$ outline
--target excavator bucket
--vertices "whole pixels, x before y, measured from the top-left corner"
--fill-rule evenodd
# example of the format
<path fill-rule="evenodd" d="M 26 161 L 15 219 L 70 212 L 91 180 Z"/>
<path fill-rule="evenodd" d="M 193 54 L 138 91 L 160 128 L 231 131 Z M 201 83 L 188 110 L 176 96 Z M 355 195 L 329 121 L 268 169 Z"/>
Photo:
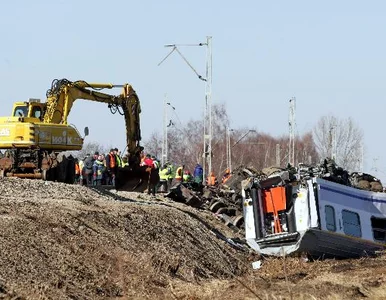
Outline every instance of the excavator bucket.
<path fill-rule="evenodd" d="M 150 191 L 157 186 L 160 180 L 159 174 L 157 169 L 152 168 L 145 166 L 141 166 L 134 168 L 126 167 L 122 168 L 118 168 L 115 180 L 115 186 L 116 190 L 136 192 L 141 192 Z"/>

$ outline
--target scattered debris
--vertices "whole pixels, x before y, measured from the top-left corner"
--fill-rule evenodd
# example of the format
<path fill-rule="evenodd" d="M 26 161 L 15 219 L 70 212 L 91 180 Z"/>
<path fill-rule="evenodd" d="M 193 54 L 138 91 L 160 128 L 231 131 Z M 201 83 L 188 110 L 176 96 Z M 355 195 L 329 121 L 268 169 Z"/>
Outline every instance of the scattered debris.
<path fill-rule="evenodd" d="M 254 270 L 259 269 L 260 269 L 262 264 L 260 260 L 258 261 L 256 261 L 252 263 L 252 266 Z"/>

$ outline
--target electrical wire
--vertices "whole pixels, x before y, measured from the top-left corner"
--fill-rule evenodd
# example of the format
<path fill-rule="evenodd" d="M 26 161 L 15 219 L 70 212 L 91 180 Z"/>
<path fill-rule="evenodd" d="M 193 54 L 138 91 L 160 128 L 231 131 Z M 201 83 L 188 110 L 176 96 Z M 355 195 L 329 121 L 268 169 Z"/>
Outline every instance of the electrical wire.
<path fill-rule="evenodd" d="M 182 54 L 178 49 L 177 46 L 175 49 L 183 59 L 193 71 L 198 77 L 199 79 L 203 81 L 207 81 L 207 79 L 203 78 L 194 68 Z"/>
<path fill-rule="evenodd" d="M 181 127 L 182 125 L 182 123 L 178 115 L 174 109 L 173 112 L 178 121 L 180 125 Z"/>
<path fill-rule="evenodd" d="M 158 65 L 159 66 L 175 51 L 178 53 L 187 64 L 197 76 L 200 80 L 205 81 L 207 81 L 207 79 L 200 75 L 196 70 L 189 62 L 185 57 L 178 49 L 176 45 L 169 45 L 173 47 L 172 49 L 166 56 Z M 200 46 L 207 45 L 206 43 L 201 43 L 195 46 Z M 187 46 L 186 44 L 185 46 Z M 192 46 L 191 44 L 190 46 Z"/>

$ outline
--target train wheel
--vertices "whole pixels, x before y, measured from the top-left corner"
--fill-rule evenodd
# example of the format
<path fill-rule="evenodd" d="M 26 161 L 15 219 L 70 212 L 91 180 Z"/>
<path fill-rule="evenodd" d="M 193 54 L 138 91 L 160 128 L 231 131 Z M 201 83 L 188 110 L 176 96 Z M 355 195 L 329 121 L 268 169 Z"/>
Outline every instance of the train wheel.
<path fill-rule="evenodd" d="M 226 207 L 222 207 L 216 211 L 216 214 L 228 214 L 228 208 Z"/>
<path fill-rule="evenodd" d="M 242 215 L 238 215 L 240 216 L 235 216 L 233 219 L 233 225 L 239 228 L 243 228 L 242 227 L 244 224 L 244 219 Z"/>
<path fill-rule="evenodd" d="M 226 206 L 225 205 L 223 202 L 219 201 L 218 201 L 214 203 L 210 206 L 209 210 L 215 213 L 221 208 Z"/>

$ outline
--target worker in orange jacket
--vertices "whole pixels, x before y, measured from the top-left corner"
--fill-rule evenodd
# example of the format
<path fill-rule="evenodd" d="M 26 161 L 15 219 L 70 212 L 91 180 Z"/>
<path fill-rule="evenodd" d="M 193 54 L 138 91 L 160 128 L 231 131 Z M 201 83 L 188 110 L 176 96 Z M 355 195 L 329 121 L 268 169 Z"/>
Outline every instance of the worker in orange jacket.
<path fill-rule="evenodd" d="M 175 174 L 175 181 L 178 182 L 182 182 L 183 178 L 184 168 L 186 166 L 182 165 L 178 167 Z"/>
<path fill-rule="evenodd" d="M 75 178 L 74 182 L 75 184 L 79 184 L 80 182 L 80 178 L 81 172 L 79 164 L 79 161 L 77 157 L 75 160 Z"/>
<path fill-rule="evenodd" d="M 207 176 L 206 182 L 207 186 L 216 186 L 218 183 L 218 181 L 213 171 L 212 171 L 208 177 Z"/>
<path fill-rule="evenodd" d="M 231 176 L 230 170 L 228 167 L 225 171 L 225 172 L 222 178 L 222 184 L 224 184 Z"/>
<path fill-rule="evenodd" d="M 115 153 L 115 149 L 110 149 L 110 151 L 106 156 L 105 158 L 106 162 L 106 166 L 108 178 L 107 183 L 108 184 L 115 186 L 115 179 L 117 167 L 117 163 Z"/>

